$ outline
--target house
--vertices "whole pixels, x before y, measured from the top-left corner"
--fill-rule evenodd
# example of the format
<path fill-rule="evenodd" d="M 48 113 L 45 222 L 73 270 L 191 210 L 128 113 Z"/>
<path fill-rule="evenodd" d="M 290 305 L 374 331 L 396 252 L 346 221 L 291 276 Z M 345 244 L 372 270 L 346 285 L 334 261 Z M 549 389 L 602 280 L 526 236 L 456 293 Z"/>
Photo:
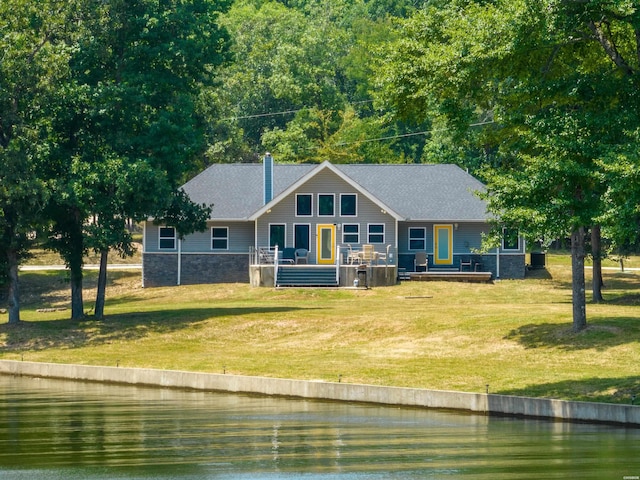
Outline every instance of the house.
<path fill-rule="evenodd" d="M 143 240 L 143 286 L 231 282 L 250 282 L 255 286 L 281 284 L 283 275 L 297 273 L 300 284 L 311 284 L 310 276 L 324 272 L 329 284 L 352 285 L 356 280 L 375 285 L 395 283 L 399 273 L 422 271 L 490 272 L 493 278 L 523 278 L 525 271 L 525 245 L 519 235 L 506 232 L 501 248 L 479 254 L 483 234 L 489 231 L 489 218 L 485 203 L 475 193 L 484 189 L 483 184 L 457 166 L 444 164 L 363 164 L 335 165 L 327 161 L 320 164 L 276 164 L 268 153 L 261 164 L 213 164 L 182 187 L 194 202 L 214 205 L 206 231 L 193 233 L 180 241 L 173 226 L 146 221 Z"/>

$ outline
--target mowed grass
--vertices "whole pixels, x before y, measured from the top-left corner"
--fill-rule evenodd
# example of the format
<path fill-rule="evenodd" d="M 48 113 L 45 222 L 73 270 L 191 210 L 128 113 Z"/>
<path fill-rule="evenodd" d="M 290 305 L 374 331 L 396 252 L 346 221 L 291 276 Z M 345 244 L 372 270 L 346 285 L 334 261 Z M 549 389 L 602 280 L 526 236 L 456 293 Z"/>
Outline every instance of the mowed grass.
<path fill-rule="evenodd" d="M 38 312 L 42 308 L 69 307 L 69 296 L 66 272 L 22 273 L 23 300 L 22 323 L 16 326 L 7 325 L 6 314 L 0 316 L 0 358 L 47 362 L 171 369 L 315 380 L 479 392 L 507 394 L 622 403 L 630 403 L 632 395 L 640 394 L 640 271 L 604 270 L 606 303 L 587 305 L 589 328 L 577 334 L 571 331 L 572 316 L 570 270 L 564 256 L 547 256 L 548 270 L 531 272 L 526 280 L 504 280 L 489 284 L 437 282 L 404 282 L 398 286 L 363 290 L 286 289 L 252 288 L 244 283 L 141 289 L 140 272 L 111 271 L 105 320 L 69 321 L 70 310 Z M 86 272 L 85 308 L 91 309 L 94 299 L 95 272 Z"/>

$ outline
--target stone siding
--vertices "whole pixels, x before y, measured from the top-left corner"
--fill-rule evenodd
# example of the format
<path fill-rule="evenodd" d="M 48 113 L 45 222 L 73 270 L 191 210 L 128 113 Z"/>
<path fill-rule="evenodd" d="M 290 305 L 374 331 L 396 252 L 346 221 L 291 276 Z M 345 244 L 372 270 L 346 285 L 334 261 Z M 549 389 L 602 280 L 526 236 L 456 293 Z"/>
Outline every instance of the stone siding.
<path fill-rule="evenodd" d="M 177 254 L 153 254 L 143 253 L 143 287 L 176 286 L 177 282 L 178 267 L 177 262 Z"/>
<path fill-rule="evenodd" d="M 525 254 L 521 255 L 502 255 L 500 258 L 500 278 L 505 279 L 525 279 L 526 267 Z"/>
<path fill-rule="evenodd" d="M 206 255 L 190 254 L 181 254 L 181 284 L 244 283 L 249 283 L 249 254 Z M 154 254 L 144 253 L 143 258 L 143 283 L 145 287 L 173 286 L 178 284 L 178 261 L 177 254 Z"/>

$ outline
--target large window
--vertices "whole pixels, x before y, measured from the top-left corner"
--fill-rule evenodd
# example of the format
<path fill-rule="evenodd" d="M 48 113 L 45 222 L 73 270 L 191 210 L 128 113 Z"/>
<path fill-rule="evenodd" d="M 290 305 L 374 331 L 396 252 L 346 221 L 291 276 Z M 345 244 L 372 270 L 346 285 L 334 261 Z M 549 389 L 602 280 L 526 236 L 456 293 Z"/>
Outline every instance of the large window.
<path fill-rule="evenodd" d="M 372 244 L 377 243 L 384 243 L 385 241 L 384 228 L 384 224 L 368 224 L 368 243 Z"/>
<path fill-rule="evenodd" d="M 277 245 L 281 249 L 285 247 L 285 242 L 286 226 L 283 224 L 269 224 L 269 246 L 272 248 Z"/>
<path fill-rule="evenodd" d="M 310 249 L 310 224 L 295 224 L 294 227 L 294 248 L 299 249 L 306 249 L 308 252 Z"/>
<path fill-rule="evenodd" d="M 342 243 L 353 244 L 360 244 L 359 224 L 342 224 Z"/>
<path fill-rule="evenodd" d="M 312 216 L 312 194 L 296 194 L 296 216 Z"/>
<path fill-rule="evenodd" d="M 335 216 L 335 194 L 318 194 L 318 216 Z"/>
<path fill-rule="evenodd" d="M 357 214 L 357 198 L 356 194 L 340 194 L 340 215 L 344 217 L 346 216 L 355 217 Z"/>
<path fill-rule="evenodd" d="M 409 250 L 426 250 L 426 228 L 420 227 L 410 227 L 409 230 Z"/>
<path fill-rule="evenodd" d="M 228 227 L 211 227 L 211 246 L 212 250 L 228 250 Z"/>
<path fill-rule="evenodd" d="M 173 227 L 160 226 L 159 229 L 159 249 L 164 250 L 176 250 L 176 229 Z"/>
<path fill-rule="evenodd" d="M 519 250 L 520 247 L 519 242 L 519 233 L 517 229 L 505 228 L 503 230 L 503 250 Z"/>

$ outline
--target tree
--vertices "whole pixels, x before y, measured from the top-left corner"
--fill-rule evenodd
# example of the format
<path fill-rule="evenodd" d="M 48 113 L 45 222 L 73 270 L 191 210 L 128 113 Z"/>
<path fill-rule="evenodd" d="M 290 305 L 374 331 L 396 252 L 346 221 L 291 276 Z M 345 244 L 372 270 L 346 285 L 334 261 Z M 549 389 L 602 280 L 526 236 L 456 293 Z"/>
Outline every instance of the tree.
<path fill-rule="evenodd" d="M 2 54 L 0 66 L 0 249 L 3 258 L 0 263 L 5 270 L 0 277 L 4 277 L 8 284 L 9 324 L 20 322 L 18 266 L 27 253 L 29 242 L 28 236 L 42 221 L 43 206 L 48 195 L 45 179 L 41 176 L 41 166 L 45 163 L 51 139 L 48 137 L 50 112 L 49 105 L 53 94 L 67 77 L 66 63 L 69 53 L 66 44 L 59 40 L 66 27 L 66 19 L 73 4 L 46 1 L 35 3 L 22 0 L 5 0 L 0 5 L 0 50 Z"/>
<path fill-rule="evenodd" d="M 50 173 L 55 179 L 56 194 L 52 199 L 49 212 L 54 220 L 50 245 L 61 253 L 71 271 L 72 293 L 72 318 L 78 319 L 84 317 L 82 295 L 82 259 L 88 248 L 100 253 L 101 265 L 95 313 L 98 318 L 103 315 L 107 260 L 110 248 L 125 256 L 132 252 L 131 238 L 124 225 L 129 219 L 141 220 L 171 207 L 175 191 L 205 149 L 203 117 L 198 110 L 199 96 L 204 87 L 212 85 L 216 68 L 226 60 L 228 36 L 217 24 L 218 15 L 229 6 L 226 0 L 199 0 L 158 2 L 151 0 L 84 0 L 78 12 L 79 26 L 70 65 L 73 78 L 60 102 L 61 107 L 55 126 L 61 141 Z"/>
<path fill-rule="evenodd" d="M 487 184 L 489 208 L 504 224 L 518 228 L 530 238 L 571 236 L 572 244 L 573 300 L 573 330 L 579 331 L 586 327 L 584 264 L 586 231 L 610 208 L 602 200 L 611 186 L 604 173 L 611 158 L 622 155 L 639 125 L 638 73 L 640 45 L 639 11 L 634 2 L 568 1 L 499 0 L 487 1 L 460 0 L 456 1 L 433 1 L 403 26 L 402 39 L 393 46 L 383 70 L 382 95 L 387 97 L 399 116 L 436 119 L 455 135 L 468 132 L 469 125 L 490 117 L 496 126 L 476 135 L 475 143 L 479 151 L 494 151 L 496 160 L 484 163 L 484 178 Z"/>

